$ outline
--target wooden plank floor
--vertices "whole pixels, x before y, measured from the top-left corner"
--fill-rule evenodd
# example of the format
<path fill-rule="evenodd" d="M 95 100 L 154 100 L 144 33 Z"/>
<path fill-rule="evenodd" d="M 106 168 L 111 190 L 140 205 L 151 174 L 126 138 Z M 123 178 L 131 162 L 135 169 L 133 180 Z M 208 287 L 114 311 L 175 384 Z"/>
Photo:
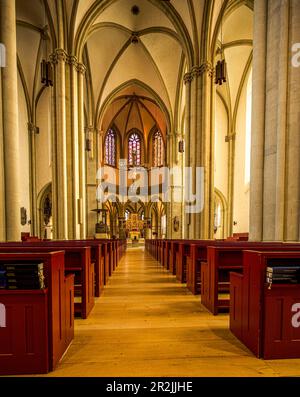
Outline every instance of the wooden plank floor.
<path fill-rule="evenodd" d="M 179 283 L 141 248 L 129 248 L 109 282 L 102 297 L 97 299 L 95 307 L 88 320 L 75 320 L 75 339 L 57 369 L 48 376 L 184 376 L 300 376 L 300 360 L 284 360 L 264 361 L 256 358 L 229 332 L 229 317 L 225 314 L 214 317 L 201 306 L 200 299 L 190 294 L 186 288 Z"/>

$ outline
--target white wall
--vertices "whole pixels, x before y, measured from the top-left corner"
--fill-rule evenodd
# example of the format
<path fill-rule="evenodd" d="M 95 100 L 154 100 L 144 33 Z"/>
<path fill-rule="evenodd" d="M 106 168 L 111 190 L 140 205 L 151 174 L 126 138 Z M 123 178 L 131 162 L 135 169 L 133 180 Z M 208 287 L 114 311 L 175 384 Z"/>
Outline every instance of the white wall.
<path fill-rule="evenodd" d="M 50 88 L 46 88 L 43 93 L 39 100 L 38 104 L 37 109 L 36 123 L 39 128 L 39 134 L 36 135 L 36 172 L 37 194 L 52 180 L 51 155 L 51 92 Z"/>
<path fill-rule="evenodd" d="M 30 201 L 29 169 L 29 153 L 28 130 L 28 118 L 26 102 L 24 92 L 21 81 L 19 76 L 18 81 L 18 110 L 19 134 L 20 156 L 19 168 L 20 178 L 20 189 L 21 195 L 20 206 L 26 208 L 27 212 L 27 221 L 31 220 Z M 26 225 L 21 228 L 21 232 L 30 232 L 30 225 Z"/>
<path fill-rule="evenodd" d="M 228 201 L 228 144 L 229 143 L 225 142 L 225 138 L 228 134 L 228 119 L 226 110 L 224 105 L 222 101 L 218 95 L 216 95 L 216 101 L 215 124 L 215 157 L 214 176 L 215 186 L 226 198 Z"/>
<path fill-rule="evenodd" d="M 0 219 L 0 241 L 4 241 L 6 237 L 5 232 L 5 207 L 4 182 L 4 173 L 3 160 L 4 162 L 3 155 L 3 130 L 2 109 L 2 95 L 0 95 L 0 166 Z M 2 91 L 1 68 L 0 71 L 0 94 Z"/>
<path fill-rule="evenodd" d="M 236 123 L 236 133 L 235 154 L 234 177 L 234 190 L 233 213 L 233 221 L 237 222 L 237 225 L 233 226 L 233 233 L 238 233 L 249 232 L 249 184 L 245 184 L 245 169 L 246 147 L 246 99 L 248 78 L 246 78 L 246 82 L 244 85 L 241 96 L 238 109 Z"/>

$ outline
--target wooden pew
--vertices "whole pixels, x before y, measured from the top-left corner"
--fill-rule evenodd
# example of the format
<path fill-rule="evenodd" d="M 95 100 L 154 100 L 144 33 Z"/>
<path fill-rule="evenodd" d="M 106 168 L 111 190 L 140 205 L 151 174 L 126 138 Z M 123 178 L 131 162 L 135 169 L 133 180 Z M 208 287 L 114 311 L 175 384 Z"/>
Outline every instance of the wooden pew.
<path fill-rule="evenodd" d="M 95 280 L 95 297 L 99 297 L 103 291 L 105 285 L 107 281 L 105 271 L 105 264 L 108 259 L 107 254 L 106 244 L 102 241 L 92 239 L 90 240 L 52 240 L 47 242 L 48 245 L 67 246 L 71 247 L 76 246 L 84 247 L 87 246 L 91 247 L 91 260 L 94 264 Z"/>
<path fill-rule="evenodd" d="M 249 233 L 233 233 L 233 235 L 232 236 L 227 238 L 226 241 L 248 241 L 249 239 Z"/>
<path fill-rule="evenodd" d="M 266 282 L 266 267 L 275 261 L 283 265 L 295 264 L 300 265 L 300 248 L 298 252 L 265 252 L 245 251 L 243 254 L 243 274 L 233 273 L 230 274 L 230 294 L 231 298 L 230 313 L 230 331 L 247 346 L 257 357 L 267 359 L 300 358 L 300 327 L 295 327 L 292 322 L 293 317 L 297 311 L 293 310 L 293 303 L 300 303 L 300 284 L 273 284 L 270 290 Z"/>
<path fill-rule="evenodd" d="M 201 263 L 207 260 L 207 247 L 215 245 L 220 244 L 220 240 L 194 240 L 190 245 L 189 252 L 186 258 L 186 277 L 187 287 L 194 295 L 201 294 Z"/>
<path fill-rule="evenodd" d="M 0 244 L 0 252 L 50 252 L 54 250 L 65 251 L 65 274 L 75 274 L 75 284 L 74 291 L 75 299 L 74 310 L 76 315 L 80 315 L 83 319 L 87 318 L 89 314 L 94 306 L 94 265 L 91 261 L 91 247 L 85 247 L 73 245 L 71 246 L 60 244 L 49 244 L 49 242 L 28 242 L 24 243 L 4 243 Z M 76 298 L 80 300 L 81 298 L 81 302 L 76 302 Z"/>
<path fill-rule="evenodd" d="M 229 291 L 230 281 L 229 276 L 231 271 L 243 273 L 243 250 L 253 250 L 268 251 L 281 250 L 298 251 L 300 248 L 300 244 L 269 243 L 259 242 L 231 242 L 229 245 L 224 243 L 219 245 L 207 247 L 207 262 L 201 262 L 201 302 L 212 314 L 216 315 L 221 311 L 229 311 L 230 300 L 228 295 L 220 299 L 219 294 L 221 293 L 229 295 Z"/>
<path fill-rule="evenodd" d="M 176 279 L 182 283 L 186 283 L 187 279 L 187 257 L 188 257 L 190 253 L 190 249 L 191 245 L 196 240 L 179 240 L 179 243 L 178 248 L 175 252 L 176 274 Z"/>
<path fill-rule="evenodd" d="M 74 337 L 73 303 L 74 279 L 73 275 L 64 276 L 64 265 L 65 257 L 64 252 L 49 252 L 27 253 L 22 252 L 0 253 L 0 263 L 44 263 L 45 285 L 45 290 L 0 290 L 0 302 L 6 306 L 6 328 L 0 328 L 0 375 L 45 373 L 54 369 Z"/>
<path fill-rule="evenodd" d="M 171 244 L 172 240 L 169 239 L 165 241 L 165 243 L 163 255 L 163 266 L 168 270 L 170 270 L 170 252 Z"/>
<path fill-rule="evenodd" d="M 156 242 L 156 259 L 160 264 L 161 260 L 161 247 L 162 241 L 161 239 L 157 239 Z"/>
<path fill-rule="evenodd" d="M 108 279 L 109 273 L 109 260 L 105 241 L 99 240 L 91 239 L 89 240 L 44 240 L 36 243 L 34 242 L 23 242 L 22 246 L 61 246 L 65 246 L 69 247 L 76 246 L 82 247 L 89 246 L 91 247 L 91 260 L 94 264 L 95 278 L 95 297 L 99 297 L 101 294 L 106 283 Z M 13 242 L 11 243 L 1 243 L 7 246 L 8 244 L 13 245 L 17 244 Z M 107 265 L 107 272 L 105 270 Z"/>
<path fill-rule="evenodd" d="M 166 258 L 166 254 L 167 240 L 163 240 L 162 242 L 161 257 L 161 264 L 163 267 L 167 267 Z"/>
<path fill-rule="evenodd" d="M 181 244 L 182 240 L 172 240 L 169 245 L 169 270 L 171 274 L 176 275 L 176 267 L 177 263 L 176 258 L 177 253 L 180 247 L 180 242 Z"/>
<path fill-rule="evenodd" d="M 189 252 L 187 253 L 186 260 L 186 279 L 187 287 L 192 293 L 196 295 L 201 293 L 201 263 L 207 260 L 207 246 L 221 245 L 232 244 L 232 242 L 229 242 L 222 239 L 216 239 L 214 240 L 193 240 L 190 246 Z"/>

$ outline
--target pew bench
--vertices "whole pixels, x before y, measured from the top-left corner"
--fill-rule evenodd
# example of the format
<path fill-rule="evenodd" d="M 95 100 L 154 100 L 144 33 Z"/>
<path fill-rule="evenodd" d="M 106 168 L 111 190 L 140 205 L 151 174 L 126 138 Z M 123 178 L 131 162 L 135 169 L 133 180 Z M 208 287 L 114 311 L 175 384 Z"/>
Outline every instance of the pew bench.
<path fill-rule="evenodd" d="M 39 252 L 35 253 L 21 252 L 14 252 L 10 253 L 0 253 L 0 264 L 13 264 L 20 266 L 27 263 L 43 263 L 45 279 L 45 289 L 19 290 L 0 289 L 0 303 L 4 304 L 6 309 L 6 327 L 0 327 L 0 375 L 32 374 L 47 373 L 55 368 L 70 344 L 74 336 L 74 320 L 73 307 L 74 275 L 64 276 L 64 263 L 65 259 L 64 252 Z"/>
<path fill-rule="evenodd" d="M 230 304 L 230 272 L 234 272 L 243 273 L 243 251 L 248 250 L 273 251 L 276 250 L 281 251 L 285 250 L 294 251 L 300 250 L 300 244 L 271 243 L 257 242 L 230 242 L 207 247 L 207 262 L 201 262 L 201 302 L 212 314 L 216 315 L 220 312 L 228 312 Z"/>
<path fill-rule="evenodd" d="M 91 247 L 71 246 L 57 244 L 51 245 L 50 244 L 42 245 L 41 242 L 32 243 L 8 243 L 0 244 L 0 252 L 50 252 L 55 250 L 64 251 L 65 255 L 65 267 L 64 265 L 65 274 L 75 274 L 74 297 L 74 314 L 80 316 L 84 319 L 86 319 L 94 306 L 94 265 L 91 261 Z"/>
<path fill-rule="evenodd" d="M 294 304 L 300 304 L 300 284 L 290 284 L 285 281 L 274 284 L 270 287 L 266 280 L 266 267 L 276 265 L 287 266 L 292 264 L 300 266 L 300 247 L 298 252 L 273 252 L 266 252 L 244 251 L 243 256 L 243 274 L 230 273 L 230 294 L 231 298 L 230 313 L 230 331 L 259 358 L 268 359 L 283 359 L 300 358 L 300 344 L 299 307 L 295 308 Z"/>

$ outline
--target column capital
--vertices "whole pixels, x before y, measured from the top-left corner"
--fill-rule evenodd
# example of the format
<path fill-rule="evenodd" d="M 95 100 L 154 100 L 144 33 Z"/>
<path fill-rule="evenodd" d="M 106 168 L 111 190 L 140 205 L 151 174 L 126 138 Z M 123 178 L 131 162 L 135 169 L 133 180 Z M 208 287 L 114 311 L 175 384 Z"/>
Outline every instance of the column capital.
<path fill-rule="evenodd" d="M 192 82 L 193 78 L 192 73 L 189 72 L 185 74 L 183 78 L 184 84 L 190 84 Z"/>
<path fill-rule="evenodd" d="M 232 133 L 228 135 L 225 137 L 225 142 L 227 142 L 234 141 L 236 138 L 236 133 Z"/>
<path fill-rule="evenodd" d="M 77 62 L 76 68 L 79 73 L 83 75 L 86 73 L 86 66 L 84 64 Z"/>
<path fill-rule="evenodd" d="M 53 64 L 57 64 L 59 62 L 66 62 L 68 59 L 69 58 L 67 52 L 63 49 L 55 49 L 54 54 L 53 52 L 50 56 L 50 60 Z"/>
<path fill-rule="evenodd" d="M 67 62 L 72 66 L 76 68 L 77 68 L 78 62 L 78 61 L 77 57 L 73 55 L 69 55 L 68 57 L 67 55 Z"/>
<path fill-rule="evenodd" d="M 37 126 L 30 122 L 27 123 L 28 128 L 28 132 L 34 134 L 34 133 L 37 134 L 39 133 L 39 128 Z"/>
<path fill-rule="evenodd" d="M 84 129 L 85 133 L 93 133 L 95 130 L 96 129 L 92 126 L 86 126 Z"/>
<path fill-rule="evenodd" d="M 214 76 L 214 69 L 213 65 L 209 62 L 206 61 L 202 63 L 200 67 L 201 73 L 202 74 L 208 73 L 209 76 L 212 77 Z"/>
<path fill-rule="evenodd" d="M 191 72 L 192 77 L 193 79 L 198 77 L 201 76 L 203 72 L 202 71 L 201 67 L 197 66 L 193 66 Z"/>
<path fill-rule="evenodd" d="M 192 67 L 191 72 L 190 72 L 186 74 L 191 76 L 191 81 L 195 78 L 199 77 L 206 73 L 208 73 L 210 77 L 213 77 L 214 73 L 214 69 L 211 63 L 209 62 L 203 62 L 200 66 L 196 65 Z"/>

